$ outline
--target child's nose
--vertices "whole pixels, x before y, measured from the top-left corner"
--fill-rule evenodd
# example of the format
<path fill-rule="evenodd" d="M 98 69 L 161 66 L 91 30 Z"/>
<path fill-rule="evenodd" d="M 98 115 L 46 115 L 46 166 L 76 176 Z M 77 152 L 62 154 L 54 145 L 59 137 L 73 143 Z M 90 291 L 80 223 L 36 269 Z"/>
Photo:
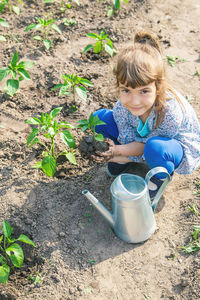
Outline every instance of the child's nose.
<path fill-rule="evenodd" d="M 140 97 L 137 95 L 132 95 L 130 99 L 130 100 L 132 104 L 136 105 L 140 103 Z"/>

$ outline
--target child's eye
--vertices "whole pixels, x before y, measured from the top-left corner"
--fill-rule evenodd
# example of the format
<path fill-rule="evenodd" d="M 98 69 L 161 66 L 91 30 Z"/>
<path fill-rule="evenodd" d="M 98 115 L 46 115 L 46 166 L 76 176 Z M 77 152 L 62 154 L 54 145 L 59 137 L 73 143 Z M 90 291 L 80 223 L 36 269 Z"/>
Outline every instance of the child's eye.
<path fill-rule="evenodd" d="M 149 90 L 145 89 L 140 92 L 143 94 L 145 94 L 149 92 Z"/>
<path fill-rule="evenodd" d="M 131 92 L 127 89 L 122 89 L 122 92 L 124 93 L 128 93 Z"/>

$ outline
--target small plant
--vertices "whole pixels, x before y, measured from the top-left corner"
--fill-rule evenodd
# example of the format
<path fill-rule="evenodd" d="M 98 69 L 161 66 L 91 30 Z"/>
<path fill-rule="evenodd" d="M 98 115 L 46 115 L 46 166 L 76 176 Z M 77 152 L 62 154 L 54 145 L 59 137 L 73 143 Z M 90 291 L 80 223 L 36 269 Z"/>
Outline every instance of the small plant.
<path fill-rule="evenodd" d="M 75 21 L 77 20 L 64 18 L 63 17 L 62 21 L 65 26 L 75 26 L 77 22 Z"/>
<path fill-rule="evenodd" d="M 1 26 L 9 28 L 9 25 L 4 19 L 0 18 L 0 24 Z M 4 41 L 2 42 L 6 41 L 6 39 L 3 35 L 0 35 L 0 41 Z"/>
<path fill-rule="evenodd" d="M 31 275 L 27 278 L 30 280 L 36 285 L 37 283 L 42 284 L 43 280 L 41 278 L 39 274 L 39 272 L 36 272 L 35 276 Z"/>
<path fill-rule="evenodd" d="M 101 30 L 100 35 L 99 35 L 95 33 L 88 33 L 85 35 L 91 38 L 96 40 L 96 42 L 94 45 L 90 44 L 88 44 L 85 48 L 83 52 L 83 54 L 87 52 L 88 51 L 93 48 L 95 54 L 96 53 L 104 53 L 104 51 L 108 53 L 111 57 L 117 52 L 114 48 L 113 46 L 113 42 L 109 39 L 107 34 L 105 34 L 104 30 Z"/>
<path fill-rule="evenodd" d="M 194 76 L 196 76 L 200 77 L 200 73 L 197 69 L 194 74 Z"/>
<path fill-rule="evenodd" d="M 61 12 L 65 12 L 65 10 L 71 8 L 71 4 L 69 3 L 64 3 L 64 0 L 61 0 L 60 3 L 60 8 Z M 48 4 L 53 3 L 56 1 L 54 0 L 43 0 L 44 2 L 44 4 Z M 80 5 L 79 0 L 73 0 L 73 2 L 75 2 L 78 6 Z"/>
<path fill-rule="evenodd" d="M 24 259 L 24 255 L 23 251 L 21 247 L 17 242 L 21 242 L 32 245 L 33 247 L 37 247 L 36 246 L 33 241 L 29 239 L 26 235 L 22 234 L 16 239 L 12 237 L 11 237 L 13 229 L 6 220 L 3 220 L 2 233 L 3 233 L 0 237 L 0 283 L 6 284 L 8 280 L 10 272 L 10 268 L 11 269 L 15 267 L 19 268 L 22 266 Z"/>
<path fill-rule="evenodd" d="M 121 0 L 113 0 L 113 4 L 112 8 L 111 6 L 107 7 L 109 8 L 107 14 L 109 17 L 112 16 L 117 12 L 119 12 L 121 4 Z M 128 0 L 122 0 L 127 4 L 128 4 Z"/>
<path fill-rule="evenodd" d="M 43 159 L 39 162 L 34 165 L 34 168 L 42 169 L 42 170 L 47 176 L 51 177 L 55 174 L 56 170 L 56 161 L 59 156 L 65 156 L 72 164 L 76 164 L 76 160 L 74 154 L 74 148 L 76 147 L 75 140 L 71 133 L 67 130 L 75 127 L 66 122 L 62 122 L 58 123 L 55 119 L 62 109 L 62 106 L 54 109 L 49 113 L 42 114 L 37 118 L 31 118 L 26 121 L 26 123 L 37 126 L 38 128 L 33 127 L 31 132 L 27 139 L 27 145 L 30 147 L 36 144 L 40 144 L 44 147 L 45 151 L 42 152 Z M 61 140 L 71 149 L 68 152 L 66 148 L 61 152 L 57 154 L 55 152 L 55 138 L 59 133 Z M 38 138 L 39 134 L 43 135 L 43 138 L 47 139 L 50 142 L 44 142 Z"/>
<path fill-rule="evenodd" d="M 99 116 L 95 116 L 93 115 L 95 114 L 91 113 L 88 120 L 87 119 L 83 119 L 77 122 L 80 124 L 76 127 L 79 128 L 81 128 L 83 132 L 87 130 L 89 130 L 92 134 L 95 140 L 99 141 L 103 141 L 104 139 L 102 134 L 97 134 L 95 131 L 95 127 L 98 125 L 105 125 L 106 123 L 102 121 L 97 117 Z"/>
<path fill-rule="evenodd" d="M 0 5 L 0 13 L 2 13 L 6 7 L 6 5 L 8 9 L 11 13 L 12 11 L 18 15 L 20 14 L 20 8 L 17 6 L 11 3 L 14 1 L 8 0 L 1 0 Z M 17 0 L 19 4 L 23 5 L 23 4 L 22 0 Z"/>
<path fill-rule="evenodd" d="M 59 27 L 55 24 L 56 20 L 57 19 L 44 19 L 35 17 L 38 22 L 37 24 L 31 23 L 33 24 L 29 24 L 25 29 L 25 32 L 28 32 L 29 30 L 33 30 L 33 29 L 42 31 L 42 37 L 39 35 L 37 35 L 33 37 L 35 40 L 42 41 L 46 49 L 48 50 L 50 49 L 52 45 L 51 41 L 48 37 L 50 29 L 51 30 L 53 30 L 59 33 L 59 34 L 63 34 L 62 33 Z"/>
<path fill-rule="evenodd" d="M 172 67 L 174 67 L 175 64 L 179 58 L 178 56 L 173 57 L 175 56 L 171 56 L 167 55 L 166 57 L 168 64 Z"/>
<path fill-rule="evenodd" d="M 87 94 L 86 90 L 84 86 L 88 86 L 92 87 L 93 85 L 90 81 L 77 75 L 71 74 L 72 75 L 67 74 L 66 75 L 62 75 L 62 80 L 63 78 L 64 82 L 63 84 L 59 84 L 53 87 L 51 90 L 52 91 L 59 88 L 60 89 L 59 96 L 65 95 L 69 95 L 69 90 L 72 90 L 73 96 L 73 102 L 76 103 L 76 93 L 81 99 L 86 100 L 87 98 Z"/>
<path fill-rule="evenodd" d="M 194 204 L 191 205 L 193 206 L 187 206 L 187 207 L 190 211 L 196 215 L 200 215 L 200 213 L 198 209 L 196 208 Z"/>
<path fill-rule="evenodd" d="M 31 79 L 29 74 L 26 69 L 34 66 L 34 64 L 33 62 L 23 61 L 19 62 L 19 58 L 17 50 L 12 57 L 10 64 L 7 67 L 0 69 L 0 82 L 6 77 L 11 75 L 11 79 L 8 79 L 6 82 L 6 86 L 4 89 L 5 93 L 12 97 L 15 95 L 19 87 L 19 82 L 25 79 L 31 80 L 29 79 Z"/>

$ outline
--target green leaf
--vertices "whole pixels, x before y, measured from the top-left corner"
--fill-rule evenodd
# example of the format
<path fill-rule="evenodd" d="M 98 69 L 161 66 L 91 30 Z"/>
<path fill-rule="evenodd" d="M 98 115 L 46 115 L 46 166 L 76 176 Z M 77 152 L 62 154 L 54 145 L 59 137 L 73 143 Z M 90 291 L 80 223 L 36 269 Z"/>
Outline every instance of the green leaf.
<path fill-rule="evenodd" d="M 86 119 L 81 119 L 83 120 L 79 120 L 78 123 L 81 125 L 87 125 L 88 124 L 88 120 Z"/>
<path fill-rule="evenodd" d="M 98 39 L 99 37 L 100 36 L 94 33 L 87 33 L 86 36 L 87 36 L 94 39 Z"/>
<path fill-rule="evenodd" d="M 81 86 L 77 87 L 75 89 L 77 93 L 81 99 L 86 100 L 87 98 L 87 93 L 85 88 Z"/>
<path fill-rule="evenodd" d="M 94 140 L 100 141 L 104 141 L 104 138 L 102 134 L 97 134 L 94 138 L 96 139 Z"/>
<path fill-rule="evenodd" d="M 105 46 L 105 51 L 112 57 L 115 52 L 114 48 L 112 47 L 114 46 L 112 46 L 107 43 L 108 44 L 105 44 L 104 48 Z"/>
<path fill-rule="evenodd" d="M 15 243 L 13 244 L 7 248 L 6 247 L 6 252 L 9 256 L 14 266 L 20 268 L 22 265 L 24 260 L 24 256 L 22 248 L 17 244 Z"/>
<path fill-rule="evenodd" d="M 92 47 L 93 49 L 93 45 L 89 44 L 85 47 L 85 48 L 82 53 L 84 54 L 85 53 L 91 49 Z"/>
<path fill-rule="evenodd" d="M 20 14 L 20 10 L 19 7 L 15 6 L 14 4 L 12 7 L 14 12 L 18 15 Z"/>
<path fill-rule="evenodd" d="M 101 41 L 97 41 L 95 45 L 94 46 L 94 52 L 97 53 L 101 52 L 103 45 L 102 47 L 102 42 Z"/>
<path fill-rule="evenodd" d="M 60 123 L 59 122 L 59 127 L 68 128 L 73 128 L 71 129 L 76 128 L 74 126 L 69 123 L 68 123 L 64 121 Z"/>
<path fill-rule="evenodd" d="M 50 3 L 54 3 L 56 1 L 54 0 L 44 0 L 44 2 L 45 4 Z"/>
<path fill-rule="evenodd" d="M 65 130 L 61 132 L 60 135 L 63 142 L 69 146 L 69 147 L 74 149 L 76 147 L 75 140 L 73 136 L 68 130 Z"/>
<path fill-rule="evenodd" d="M 71 86 L 66 84 L 67 85 L 63 85 L 60 89 L 59 94 L 59 96 L 65 95 L 69 95 L 69 93 L 70 95 L 69 90 Z"/>
<path fill-rule="evenodd" d="M 27 145 L 30 145 L 34 138 L 38 135 L 39 131 L 40 130 L 36 128 L 32 128 L 32 131 L 30 135 L 28 136 L 27 141 Z"/>
<path fill-rule="evenodd" d="M 18 54 L 18 53 L 16 50 L 14 54 L 12 57 L 11 62 L 11 66 L 14 68 L 16 65 L 19 59 Z"/>
<path fill-rule="evenodd" d="M 114 8 L 115 10 L 119 10 L 120 8 L 120 0 L 114 0 Z"/>
<path fill-rule="evenodd" d="M 32 168 L 38 169 L 42 169 L 42 161 L 40 161 L 36 163 Z"/>
<path fill-rule="evenodd" d="M 36 41 L 37 40 L 41 41 L 42 39 L 42 37 L 40 36 L 35 36 L 33 37 Z"/>
<path fill-rule="evenodd" d="M 1 69 L 0 70 L 0 81 L 1 81 L 10 74 L 11 71 L 7 68 L 3 68 Z"/>
<path fill-rule="evenodd" d="M 5 42 L 6 42 L 6 38 L 2 35 L 0 35 L 0 41 Z"/>
<path fill-rule="evenodd" d="M 6 83 L 7 86 L 4 89 L 5 92 L 12 97 L 14 96 L 14 95 L 17 91 L 19 87 L 19 81 L 15 79 L 8 79 Z"/>
<path fill-rule="evenodd" d="M 73 164 L 76 165 L 77 163 L 76 164 L 76 159 L 73 153 L 71 152 L 67 153 L 65 155 L 68 160 Z"/>
<path fill-rule="evenodd" d="M 24 68 L 24 69 L 33 67 L 35 64 L 34 62 L 26 61 L 22 61 L 16 66 L 19 68 Z"/>
<path fill-rule="evenodd" d="M 58 107 L 54 109 L 50 112 L 50 114 L 51 118 L 55 118 L 60 112 L 62 109 L 62 107 Z"/>
<path fill-rule="evenodd" d="M 31 118 L 27 120 L 26 119 L 25 123 L 33 125 L 39 125 L 41 123 L 40 119 L 36 118 Z"/>
<path fill-rule="evenodd" d="M 93 84 L 88 80 L 84 78 L 80 78 L 79 76 L 79 80 L 81 84 L 86 85 L 92 87 L 93 87 Z"/>
<path fill-rule="evenodd" d="M 17 240 L 22 242 L 28 244 L 32 245 L 33 247 L 37 247 L 36 246 L 32 240 L 30 239 L 28 238 L 30 237 L 25 236 L 27 235 L 21 234 Z"/>
<path fill-rule="evenodd" d="M 8 280 L 9 275 L 10 271 L 10 269 L 8 265 L 4 264 L 5 265 L 0 266 L 0 283 L 6 284 L 6 283 Z"/>
<path fill-rule="evenodd" d="M 53 127 L 50 127 L 48 130 L 48 135 L 51 137 L 53 137 L 56 133 Z"/>
<path fill-rule="evenodd" d="M 58 84 L 54 86 L 54 87 L 50 90 L 53 91 L 64 86 L 63 84 Z"/>
<path fill-rule="evenodd" d="M 114 10 L 110 7 L 107 12 L 107 16 L 110 17 L 114 15 Z"/>
<path fill-rule="evenodd" d="M 3 220 L 3 233 L 6 238 L 9 238 L 11 236 L 13 229 L 6 220 Z"/>
<path fill-rule="evenodd" d="M 25 29 L 24 31 L 27 32 L 30 30 L 35 29 L 37 25 L 38 24 L 29 24 Z"/>
<path fill-rule="evenodd" d="M 1 26 L 9 28 L 9 25 L 4 19 L 0 18 L 0 24 Z"/>
<path fill-rule="evenodd" d="M 43 42 L 44 45 L 47 50 L 49 50 L 51 46 L 51 41 L 48 39 L 44 39 Z"/>
<path fill-rule="evenodd" d="M 42 169 L 45 174 L 50 177 L 51 177 L 55 174 L 56 170 L 56 161 L 51 155 L 47 155 L 49 156 L 44 157 L 42 161 Z"/>
<path fill-rule="evenodd" d="M 54 23 L 51 27 L 52 29 L 56 31 L 60 34 L 62 34 L 62 32 L 59 27 L 55 24 Z"/>
<path fill-rule="evenodd" d="M 25 69 L 19 68 L 18 67 L 18 71 L 21 76 L 26 79 L 29 80 L 31 79 L 29 74 Z"/>

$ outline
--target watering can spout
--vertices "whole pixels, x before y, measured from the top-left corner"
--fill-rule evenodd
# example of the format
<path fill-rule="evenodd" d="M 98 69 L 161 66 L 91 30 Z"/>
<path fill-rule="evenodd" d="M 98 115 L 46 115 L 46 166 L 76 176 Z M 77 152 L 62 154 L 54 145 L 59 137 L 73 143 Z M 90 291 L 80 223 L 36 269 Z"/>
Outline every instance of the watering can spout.
<path fill-rule="evenodd" d="M 91 194 L 88 190 L 84 190 L 83 189 L 82 194 L 86 196 L 87 198 L 95 207 L 102 215 L 113 229 L 114 226 L 114 220 L 112 214 L 102 205 L 98 199 Z"/>

